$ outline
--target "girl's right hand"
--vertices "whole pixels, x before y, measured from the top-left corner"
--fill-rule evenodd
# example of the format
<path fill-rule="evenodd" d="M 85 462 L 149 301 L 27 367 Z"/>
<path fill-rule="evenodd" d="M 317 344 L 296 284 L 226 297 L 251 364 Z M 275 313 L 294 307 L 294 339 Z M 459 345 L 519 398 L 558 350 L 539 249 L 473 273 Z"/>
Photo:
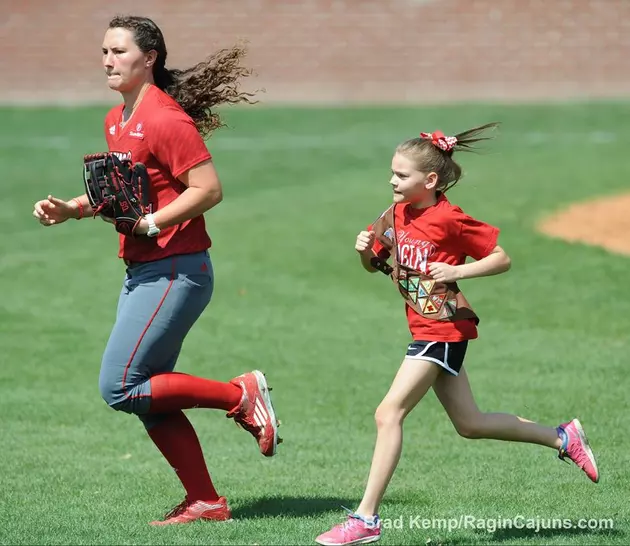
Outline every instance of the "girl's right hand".
<path fill-rule="evenodd" d="M 374 244 L 375 240 L 375 231 L 361 231 L 358 235 L 355 245 L 355 249 L 360 253 L 367 252 L 371 250 Z"/>
<path fill-rule="evenodd" d="M 34 206 L 33 215 L 42 225 L 47 226 L 56 225 L 62 223 L 71 218 L 77 218 L 77 206 L 73 201 L 67 202 L 50 195 L 46 199 L 36 202 Z"/>

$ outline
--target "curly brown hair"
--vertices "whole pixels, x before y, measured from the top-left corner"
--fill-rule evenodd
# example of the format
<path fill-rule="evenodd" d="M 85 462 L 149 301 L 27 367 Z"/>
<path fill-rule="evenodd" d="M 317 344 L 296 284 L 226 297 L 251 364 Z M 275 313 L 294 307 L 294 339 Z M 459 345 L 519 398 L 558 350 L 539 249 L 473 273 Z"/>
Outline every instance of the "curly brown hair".
<path fill-rule="evenodd" d="M 239 91 L 239 78 L 252 75 L 252 71 L 242 66 L 241 61 L 246 54 L 246 48 L 238 45 L 230 49 L 221 49 L 192 67 L 183 70 L 166 68 L 167 50 L 163 34 L 155 22 L 146 17 L 126 15 L 117 15 L 109 23 L 109 28 L 121 28 L 132 31 L 135 44 L 145 53 L 155 50 L 158 56 L 153 66 L 153 74 L 155 85 L 174 98 L 193 120 L 202 136 L 206 137 L 215 130 L 225 125 L 218 113 L 211 110 L 219 104 L 254 103 L 250 99 L 255 94 Z"/>
<path fill-rule="evenodd" d="M 438 180 L 437 191 L 445 192 L 456 184 L 462 176 L 462 168 L 452 157 L 455 151 L 475 151 L 474 143 L 491 139 L 491 136 L 479 136 L 488 130 L 497 128 L 499 123 L 493 122 L 456 134 L 457 141 L 454 147 L 446 151 L 434 145 L 431 139 L 420 137 L 413 138 L 402 143 L 396 148 L 396 152 L 405 156 L 414 161 L 416 168 L 422 172 L 434 172 L 438 174 Z"/>

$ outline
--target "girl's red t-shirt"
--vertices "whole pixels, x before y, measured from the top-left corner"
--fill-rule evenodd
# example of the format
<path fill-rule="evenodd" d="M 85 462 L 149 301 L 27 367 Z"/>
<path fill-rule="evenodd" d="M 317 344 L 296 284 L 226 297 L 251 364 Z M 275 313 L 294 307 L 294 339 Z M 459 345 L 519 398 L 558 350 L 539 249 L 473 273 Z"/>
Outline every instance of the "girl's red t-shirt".
<path fill-rule="evenodd" d="M 482 259 L 491 253 L 497 244 L 499 229 L 465 214 L 461 208 L 450 203 L 443 193 L 434 205 L 421 209 L 414 208 L 408 203 L 399 203 L 394 205 L 394 222 L 399 262 L 425 274 L 430 274 L 428 267 L 429 263 L 440 262 L 455 265 L 464 264 L 468 256 L 476 260 Z M 405 303 L 408 326 L 414 340 L 454 342 L 478 338 L 477 329 L 474 320 L 470 319 L 452 322 L 434 320 L 423 317 Z M 389 252 L 377 241 L 372 250 L 382 258 L 386 259 L 390 257 Z"/>

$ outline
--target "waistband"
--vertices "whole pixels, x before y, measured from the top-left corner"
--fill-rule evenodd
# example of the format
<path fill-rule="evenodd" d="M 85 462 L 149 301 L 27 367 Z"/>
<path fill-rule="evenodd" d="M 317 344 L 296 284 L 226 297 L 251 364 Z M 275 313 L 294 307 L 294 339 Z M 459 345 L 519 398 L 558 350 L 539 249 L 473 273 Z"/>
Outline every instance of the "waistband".
<path fill-rule="evenodd" d="M 169 259 L 176 258 L 182 256 L 193 256 L 199 254 L 204 254 L 205 256 L 209 256 L 209 250 L 205 250 L 203 251 L 194 252 L 183 254 L 177 254 L 169 255 L 159 259 L 155 260 L 146 261 L 142 262 L 143 261 L 134 261 L 126 259 L 122 260 L 126 267 L 134 267 L 156 262 Z"/>

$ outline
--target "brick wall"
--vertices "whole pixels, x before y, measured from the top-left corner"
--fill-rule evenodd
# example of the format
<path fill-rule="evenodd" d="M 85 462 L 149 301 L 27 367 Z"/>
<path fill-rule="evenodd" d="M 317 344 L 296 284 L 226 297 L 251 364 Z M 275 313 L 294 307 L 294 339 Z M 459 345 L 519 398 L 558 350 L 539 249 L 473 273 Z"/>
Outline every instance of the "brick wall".
<path fill-rule="evenodd" d="M 497 100 L 533 100 L 549 98 L 622 97 L 630 94 L 630 0 L 132 0 L 0 0 L 0 103 L 115 101 L 119 98 L 107 88 L 102 74 L 100 45 L 109 18 L 116 13 L 127 13 L 133 4 L 133 13 L 151 16 L 165 32 L 171 68 L 196 62 L 217 48 L 232 45 L 237 38 L 249 40 L 248 63 L 259 75 L 246 86 L 267 88 L 262 98 L 266 102 L 403 102 L 488 99 Z"/>

